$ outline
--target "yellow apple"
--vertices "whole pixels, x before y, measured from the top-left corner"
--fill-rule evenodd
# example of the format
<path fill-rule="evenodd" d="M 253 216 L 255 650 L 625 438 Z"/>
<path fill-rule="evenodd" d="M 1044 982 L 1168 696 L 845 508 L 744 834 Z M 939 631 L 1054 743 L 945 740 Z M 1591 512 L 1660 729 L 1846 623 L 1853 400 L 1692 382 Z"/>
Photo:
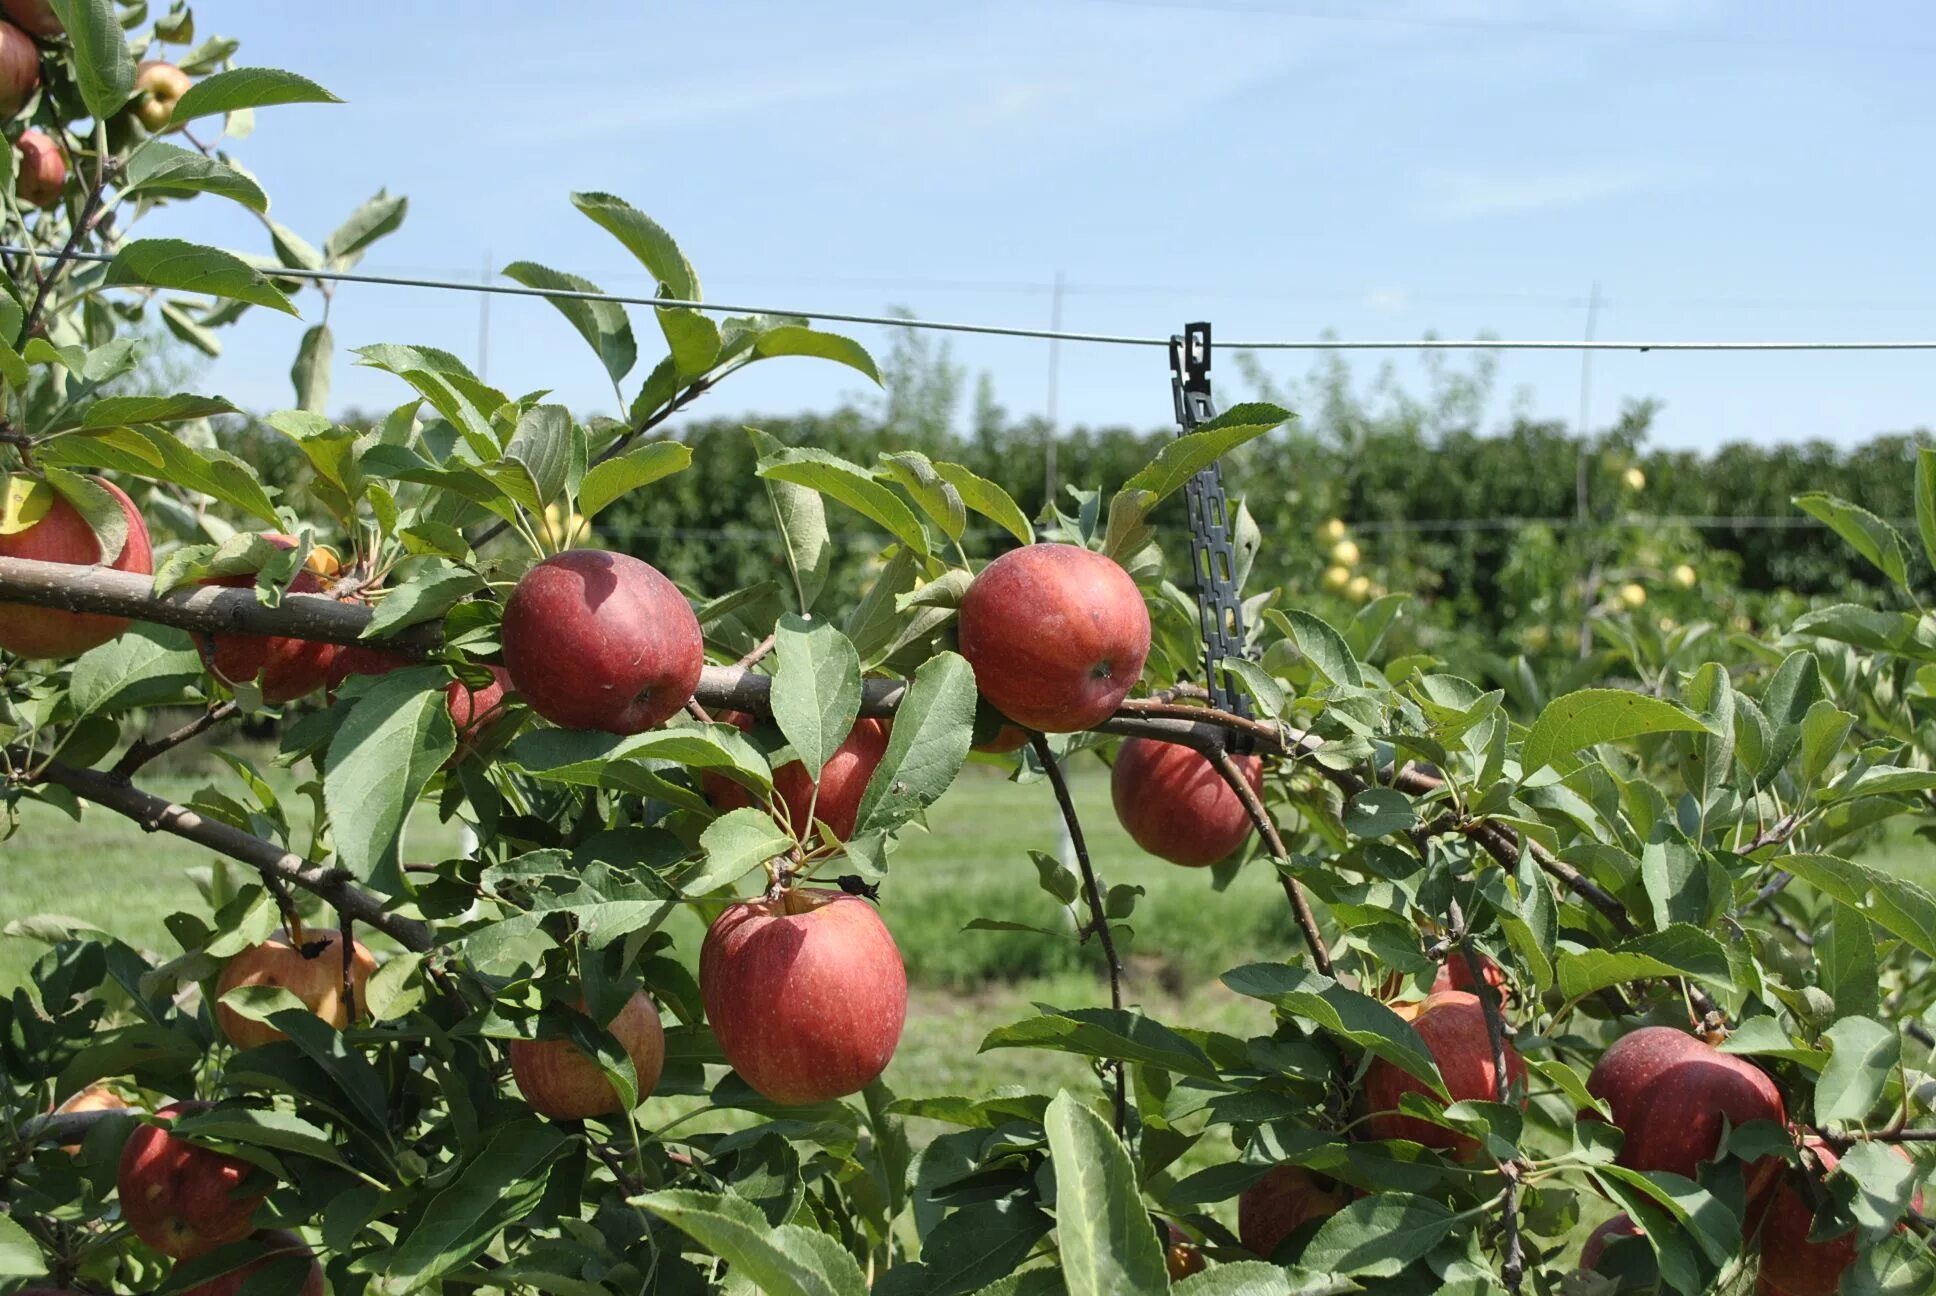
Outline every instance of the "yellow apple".
<path fill-rule="evenodd" d="M 1349 587 L 1352 577 L 1348 568 L 1336 565 L 1325 568 L 1321 578 L 1322 587 L 1329 592 L 1342 593 Z"/>
<path fill-rule="evenodd" d="M 1345 539 L 1347 532 L 1346 525 L 1342 519 L 1334 517 L 1322 523 L 1318 530 L 1318 537 L 1321 543 L 1328 545 L 1334 544 Z"/>
<path fill-rule="evenodd" d="M 1348 596 L 1355 601 L 1364 602 L 1370 597 L 1371 583 L 1368 577 L 1361 575 L 1351 578 L 1346 591 Z"/>
<path fill-rule="evenodd" d="M 1647 479 L 1643 471 L 1637 467 L 1630 467 L 1624 471 L 1622 479 L 1623 483 L 1628 490 L 1637 492 L 1645 488 Z"/>
<path fill-rule="evenodd" d="M 1648 597 L 1645 589 L 1637 583 L 1629 582 L 1619 587 L 1617 596 L 1621 604 L 1630 610 L 1637 610 L 1644 606 Z"/>
<path fill-rule="evenodd" d="M 1330 549 L 1330 556 L 1334 564 L 1348 568 L 1356 566 L 1362 557 L 1358 544 L 1348 539 L 1341 539 Z"/>
<path fill-rule="evenodd" d="M 1682 563 L 1672 569 L 1671 578 L 1674 585 L 1683 590 L 1691 589 L 1697 584 L 1698 576 L 1696 569 L 1690 564 Z"/>

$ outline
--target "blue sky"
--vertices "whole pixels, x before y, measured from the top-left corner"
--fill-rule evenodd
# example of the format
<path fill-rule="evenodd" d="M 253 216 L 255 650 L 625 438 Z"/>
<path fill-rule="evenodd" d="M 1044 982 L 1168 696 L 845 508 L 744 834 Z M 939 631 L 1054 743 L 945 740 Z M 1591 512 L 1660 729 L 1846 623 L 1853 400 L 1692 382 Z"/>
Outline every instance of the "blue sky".
<path fill-rule="evenodd" d="M 303 71 L 349 102 L 265 110 L 233 152 L 265 182 L 278 219 L 316 242 L 380 186 L 410 195 L 409 221 L 362 268 L 474 277 L 484 261 L 536 260 L 629 293 L 649 290 L 634 262 L 566 201 L 573 189 L 609 190 L 653 215 L 679 239 L 715 300 L 871 313 L 898 304 L 923 315 L 997 323 L 1046 323 L 1052 276 L 1066 275 L 1065 327 L 1149 335 L 1206 316 L 1224 337 L 1579 336 L 1590 284 L 1603 285 L 1600 337 L 1936 337 L 1927 68 L 1936 49 L 1936 11 L 1908 0 L 1843 6 L 1659 0 L 1366 0 L 955 0 L 951 3 L 334 3 L 325 22 L 308 7 L 200 0 L 197 26 L 243 37 L 242 61 Z M 1627 396 L 1662 399 L 1657 444 L 1711 446 L 1730 440 L 1858 439 L 1932 423 L 1929 354 L 1599 355 L 1592 378 L 1594 421 L 1608 421 Z M 350 366 L 345 347 L 377 342 L 431 343 L 477 359 L 479 312 L 473 297 L 348 286 L 335 303 L 336 404 L 391 405 L 405 394 L 396 379 Z M 546 304 L 495 300 L 487 376 L 508 391 L 551 388 L 583 415 L 611 409 L 613 397 L 592 354 Z M 1162 424 L 1169 394 L 1159 351 L 1063 346 L 1059 411 L 1064 422 Z M 288 403 L 287 367 L 303 325 L 254 313 L 203 385 L 261 409 Z M 711 415 L 830 408 L 859 387 L 847 371 L 791 359 L 745 373 L 697 409 Z M 1573 419 L 1580 399 L 1580 359 L 1569 354 L 1504 356 L 1496 408 Z M 953 349 L 1018 413 L 1043 408 L 1048 355 L 1041 342 L 962 339 Z M 206 198 L 154 219 L 152 230 L 263 252 L 267 235 L 248 217 Z M 1287 378 L 1309 367 L 1296 355 L 1269 361 Z"/>

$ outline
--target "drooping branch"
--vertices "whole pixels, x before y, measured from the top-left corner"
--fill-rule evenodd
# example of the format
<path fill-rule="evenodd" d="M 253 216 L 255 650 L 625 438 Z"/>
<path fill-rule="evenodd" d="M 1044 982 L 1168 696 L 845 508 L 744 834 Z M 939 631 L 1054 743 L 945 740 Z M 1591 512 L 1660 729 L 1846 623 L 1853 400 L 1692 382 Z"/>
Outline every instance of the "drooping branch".
<path fill-rule="evenodd" d="M 1106 908 L 1087 849 L 1075 807 L 1061 767 L 1042 733 L 1033 733 L 1031 744 L 1050 781 L 1064 819 L 1079 866 L 1085 899 L 1091 915 L 1090 928 L 1099 938 L 1109 973 L 1112 1007 L 1119 1011 L 1124 1007 L 1122 985 L 1123 969 L 1109 925 Z M 1114 1062 L 1114 1090 L 1113 1127 L 1119 1138 L 1124 1135 L 1127 1125 L 1125 1063 L 1119 1059 Z"/>
<path fill-rule="evenodd" d="M 1328 978 L 1335 975 L 1327 946 L 1301 885 L 1282 869 L 1289 865 L 1289 856 L 1275 825 L 1262 802 L 1227 749 L 1220 747 L 1208 757 L 1244 806 L 1279 869 L 1279 878 L 1317 970 Z"/>

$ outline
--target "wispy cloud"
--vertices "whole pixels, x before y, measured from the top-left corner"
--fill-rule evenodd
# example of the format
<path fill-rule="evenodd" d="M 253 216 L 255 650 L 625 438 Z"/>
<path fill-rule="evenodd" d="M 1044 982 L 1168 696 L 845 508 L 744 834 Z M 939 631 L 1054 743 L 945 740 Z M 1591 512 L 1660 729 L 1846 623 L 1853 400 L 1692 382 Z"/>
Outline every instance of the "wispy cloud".
<path fill-rule="evenodd" d="M 1422 213 L 1432 219 L 1455 220 L 1527 213 L 1576 206 L 1655 187 L 1666 178 L 1658 169 L 1637 163 L 1597 161 L 1555 167 L 1543 170 L 1433 169 L 1421 173 Z"/>

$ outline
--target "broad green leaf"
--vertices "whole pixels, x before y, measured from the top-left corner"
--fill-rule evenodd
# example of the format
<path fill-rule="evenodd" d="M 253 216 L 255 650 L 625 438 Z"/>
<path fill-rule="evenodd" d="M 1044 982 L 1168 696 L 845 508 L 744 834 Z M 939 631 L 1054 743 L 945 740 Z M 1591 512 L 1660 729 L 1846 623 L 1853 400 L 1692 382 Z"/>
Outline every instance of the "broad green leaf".
<path fill-rule="evenodd" d="M 299 343 L 290 373 L 297 409 L 320 414 L 326 410 L 330 386 L 331 366 L 334 346 L 332 333 L 327 323 L 319 323 L 306 331 Z"/>
<path fill-rule="evenodd" d="M 1060 1092 L 1050 1104 L 1044 1120 L 1056 1190 L 1056 1228 L 1062 1274 L 1069 1296 L 1120 1296 L 1124 1293 L 1161 1292 L 1168 1286 L 1165 1260 L 1138 1190 L 1135 1171 L 1127 1151 L 1105 1121 L 1067 1091 Z"/>
<path fill-rule="evenodd" d="M 1815 947 L 1821 988 L 1832 997 L 1838 1015 L 1879 1016 L 1879 975 L 1877 943 L 1868 920 L 1847 904 L 1835 901 L 1829 921 L 1821 931 Z"/>
<path fill-rule="evenodd" d="M 424 995 L 423 981 L 419 973 L 425 954 L 399 953 L 390 956 L 366 983 L 362 997 L 362 1007 L 377 1021 L 398 1019 L 406 1015 L 422 1002 Z"/>
<path fill-rule="evenodd" d="M 521 734 L 508 748 L 503 759 L 538 778 L 587 786 L 599 786 L 632 762 L 669 761 L 692 768 L 731 772 L 762 791 L 771 787 L 771 773 L 765 760 L 739 730 L 725 724 L 705 727 L 682 726 L 634 735 L 617 735 L 592 731 L 537 729 Z"/>
<path fill-rule="evenodd" d="M 959 464 L 937 461 L 933 465 L 937 474 L 956 490 L 966 507 L 994 521 L 1023 545 L 1034 543 L 1034 533 L 1027 516 L 1002 487 Z"/>
<path fill-rule="evenodd" d="M 283 523 L 255 470 L 238 457 L 221 450 L 192 448 L 166 428 L 143 426 L 81 437 L 69 436 L 44 443 L 40 453 L 43 462 L 102 469 L 170 483 L 210 496 L 280 530 Z"/>
<path fill-rule="evenodd" d="M 966 527 L 966 507 L 958 492 L 940 476 L 927 456 L 913 451 L 881 455 L 882 470 L 905 490 L 951 541 L 959 541 Z"/>
<path fill-rule="evenodd" d="M 593 192 L 572 193 L 571 201 L 578 210 L 612 234 L 633 254 L 658 281 L 668 296 L 681 300 L 699 300 L 700 294 L 698 277 L 670 235 L 654 221 L 615 196 Z"/>
<path fill-rule="evenodd" d="M 102 281 L 105 286 L 152 287 L 213 295 L 263 306 L 295 316 L 300 314 L 284 295 L 258 271 L 228 252 L 175 239 L 152 238 L 130 241 L 117 252 Z"/>
<path fill-rule="evenodd" d="M 1266 1001 L 1287 1014 L 1304 1019 L 1376 1055 L 1430 1085 L 1440 1096 L 1446 1096 L 1435 1061 L 1412 1026 L 1379 1001 L 1307 969 L 1285 964 L 1256 963 L 1236 968 L 1222 975 L 1221 981 L 1234 992 Z"/>
<path fill-rule="evenodd" d="M 1819 636 L 1880 652 L 1903 653 L 1929 660 L 1932 656 L 1930 648 L 1919 637 L 1920 617 L 1911 613 L 1879 610 L 1846 603 L 1817 609 L 1803 614 L 1789 625 L 1789 637 Z"/>
<path fill-rule="evenodd" d="M 637 345 L 625 308 L 614 302 L 549 295 L 546 300 L 557 309 L 594 350 L 606 371 L 614 381 L 621 379 L 634 368 L 637 358 Z M 535 289 L 580 293 L 598 293 L 602 291 L 591 281 L 528 261 L 517 261 L 503 268 L 502 274 L 518 283 Z"/>
<path fill-rule="evenodd" d="M 186 632 L 173 628 L 137 622 L 115 640 L 87 652 L 74 663 L 69 690 L 69 699 L 78 714 L 110 713 L 131 707 L 150 706 L 174 700 L 187 688 L 199 681 L 203 672 L 202 660 Z"/>
<path fill-rule="evenodd" d="M 1152 505 L 1183 487 L 1192 476 L 1234 448 L 1266 433 L 1295 417 L 1288 411 L 1265 402 L 1238 404 L 1199 427 L 1196 431 L 1164 443 L 1153 461 L 1125 481 L 1123 490 L 1153 494 Z"/>
<path fill-rule="evenodd" d="M 832 1238 L 799 1225 L 772 1226 L 755 1205 L 732 1194 L 715 1194 L 686 1189 L 667 1189 L 634 1198 L 633 1203 L 668 1221 L 727 1263 L 766 1296 L 866 1296 L 867 1282 L 855 1261 Z"/>
<path fill-rule="evenodd" d="M 97 480 L 43 464 L 42 478 L 49 486 L 80 514 L 94 534 L 103 560 L 109 555 L 120 555 L 126 547 L 128 536 L 128 519 L 126 513 L 111 493 Z"/>
<path fill-rule="evenodd" d="M 1847 543 L 1899 587 L 1907 588 L 1907 575 L 1903 540 L 1893 526 L 1868 510 L 1827 493 L 1814 492 L 1795 497 L 1793 504 L 1825 523 Z"/>
<path fill-rule="evenodd" d="M 1613 949 L 1559 950 L 1556 956 L 1557 980 L 1560 992 L 1569 999 L 1581 997 L 1600 989 L 1644 978 L 1685 976 L 1727 988 L 1730 970 L 1725 948 L 1711 935 L 1697 927 L 1679 924 L 1634 938 Z"/>
<path fill-rule="evenodd" d="M 9 1216 L 0 1215 L 0 1277 L 19 1277 L 45 1275 L 48 1263 L 30 1234 Z"/>
<path fill-rule="evenodd" d="M 1338 632 L 1321 619 L 1307 612 L 1293 609 L 1281 613 L 1273 610 L 1267 615 L 1292 642 L 1315 669 L 1331 684 L 1361 687 L 1364 682 L 1362 667 Z"/>
<path fill-rule="evenodd" d="M 471 569 L 441 562 L 432 562 L 412 572 L 408 578 L 385 592 L 363 634 L 366 639 L 379 639 L 405 627 L 440 618 L 461 600 L 485 588 L 483 579 Z"/>
<path fill-rule="evenodd" d="M 965 1296 L 1014 1271 L 1053 1226 L 1054 1220 L 1036 1205 L 1015 1195 L 994 1201 L 973 1202 L 949 1214 L 922 1239 L 921 1254 L 925 1296 Z"/>
<path fill-rule="evenodd" d="M 781 535 L 802 615 L 809 613 L 829 575 L 833 550 L 826 520 L 824 500 L 817 490 L 768 477 L 763 483 Z M 785 448 L 775 439 L 756 428 L 747 429 L 757 455 L 764 460 L 779 453 Z"/>
<path fill-rule="evenodd" d="M 764 808 L 742 807 L 726 813 L 707 826 L 699 839 L 703 858 L 698 870 L 680 879 L 681 890 L 689 896 L 701 896 L 734 883 L 765 861 L 783 853 L 794 845 L 792 838 Z"/>
<path fill-rule="evenodd" d="M 1292 1269 L 1256 1260 L 1217 1263 L 1170 1288 L 1176 1296 L 1340 1296 L 1361 1290 L 1360 1285 L 1347 1278 L 1312 1273 L 1302 1268 Z"/>
<path fill-rule="evenodd" d="M 957 653 L 943 652 L 923 663 L 916 672 L 896 713 L 885 753 L 869 781 L 859 806 L 856 835 L 896 830 L 926 809 L 951 786 L 966 760 L 972 741 L 977 694 L 972 667 Z"/>
<path fill-rule="evenodd" d="M 564 1150 L 568 1137 L 562 1128 L 534 1119 L 520 1119 L 490 1128 L 484 1144 L 430 1195 L 419 1213 L 405 1222 L 393 1247 L 376 1262 L 405 1292 L 420 1289 L 480 1253 L 507 1227 L 536 1208 L 543 1194 L 545 1168 Z"/>
<path fill-rule="evenodd" d="M 1821 801 L 1831 803 L 1867 796 L 1897 795 L 1936 790 L 1936 771 L 1885 766 L 1872 766 L 1821 791 L 1818 796 Z"/>
<path fill-rule="evenodd" d="M 775 673 L 771 693 L 772 716 L 810 776 L 817 780 L 823 767 L 847 738 L 857 719 L 861 697 L 860 660 L 853 645 L 832 623 L 810 621 L 792 614 L 780 619 L 774 634 Z"/>
<path fill-rule="evenodd" d="M 82 100 L 91 114 L 102 121 L 114 115 L 126 103 L 133 91 L 135 67 L 113 0 L 52 0 L 52 8 L 73 47 L 72 67 Z"/>
<path fill-rule="evenodd" d="M 1914 494 L 1917 523 L 1926 559 L 1936 567 L 1936 449 L 1921 446 L 1918 450 Z"/>
<path fill-rule="evenodd" d="M 800 356 L 827 359 L 847 366 L 868 377 L 878 385 L 881 378 L 874 361 L 866 349 L 857 342 L 843 336 L 798 325 L 783 325 L 762 332 L 754 346 L 754 354 L 761 358 Z"/>
<path fill-rule="evenodd" d="M 268 198 L 254 179 L 219 160 L 160 140 L 150 140 L 129 156 L 120 190 L 125 195 L 211 193 L 228 198 L 261 215 L 268 211 Z"/>
<path fill-rule="evenodd" d="M 1521 748 L 1522 774 L 1529 776 L 1563 757 L 1584 748 L 1637 735 L 1660 732 L 1706 732 L 1701 721 L 1674 704 L 1623 689 L 1588 689 L 1570 693 L 1545 705 Z"/>
<path fill-rule="evenodd" d="M 402 195 L 392 196 L 380 189 L 377 194 L 358 207 L 345 221 L 326 238 L 323 253 L 333 268 L 346 269 L 356 264 L 370 245 L 399 228 L 407 216 L 408 198 Z"/>
<path fill-rule="evenodd" d="M 862 468 L 825 450 L 787 447 L 762 457 L 757 471 L 760 478 L 803 486 L 830 497 L 867 517 L 916 554 L 928 553 L 928 537 L 914 513 L 897 495 Z"/>
<path fill-rule="evenodd" d="M 1869 866 L 1822 854 L 1795 854 L 1781 857 L 1781 866 L 1822 893 L 1842 902 L 1930 957 L 1936 958 L 1936 896 L 1914 883 Z"/>
<path fill-rule="evenodd" d="M 110 429 L 138 423 L 162 423 L 181 422 L 241 412 L 226 399 L 181 393 L 172 395 L 112 396 L 95 401 L 83 412 L 80 427 L 84 430 Z"/>
<path fill-rule="evenodd" d="M 1403 792 L 1390 788 L 1370 788 L 1352 797 L 1345 805 L 1342 820 L 1346 830 L 1359 837 L 1376 838 L 1407 831 L 1416 826 L 1418 819 L 1410 800 Z"/>
<path fill-rule="evenodd" d="M 350 709 L 330 742 L 324 781 L 324 802 L 329 811 L 339 863 L 366 880 L 379 869 L 395 863 L 398 839 L 409 811 L 424 786 L 455 750 L 455 734 L 444 693 L 449 677 L 441 668 L 403 669 L 380 678 Z"/>
<path fill-rule="evenodd" d="M 1823 774 L 1841 751 L 1855 720 L 1855 716 L 1838 708 L 1826 698 L 1813 703 L 1806 713 L 1801 726 L 1802 782 L 1810 785 Z"/>
<path fill-rule="evenodd" d="M 1047 1049 L 1096 1058 L 1112 1059 L 1152 1066 L 1178 1074 L 1210 1080 L 1217 1079 L 1216 1067 L 1200 1047 L 1162 1023 L 1128 1010 L 1098 1009 L 1068 1009 L 1032 1017 L 996 1028 L 985 1037 L 978 1051 L 1005 1048 Z"/>
<path fill-rule="evenodd" d="M 297 103 L 341 103 L 336 96 L 307 78 L 281 69 L 249 67 L 217 72 L 196 83 L 177 101 L 170 122 L 178 126 L 201 117 L 235 112 L 246 109 Z"/>
<path fill-rule="evenodd" d="M 1355 1276 L 1390 1277 L 1435 1248 L 1459 1222 L 1453 1212 L 1437 1201 L 1404 1193 L 1382 1192 L 1353 1201 L 1326 1220 L 1299 1258 L 1299 1265 L 1309 1270 Z"/>
<path fill-rule="evenodd" d="M 634 490 L 685 470 L 692 463 L 692 451 L 687 445 L 673 441 L 658 441 L 636 447 L 623 454 L 596 464 L 586 470 L 579 492 L 579 512 L 587 519 L 594 518 L 613 502 Z"/>
<path fill-rule="evenodd" d="M 1896 1028 L 1863 1016 L 1843 1016 L 1829 1027 L 1824 1037 L 1832 1046 L 1831 1056 L 1817 1079 L 1814 1097 L 1814 1115 L 1817 1123 L 1863 1121 L 1882 1096 L 1901 1054 L 1901 1035 Z"/>

